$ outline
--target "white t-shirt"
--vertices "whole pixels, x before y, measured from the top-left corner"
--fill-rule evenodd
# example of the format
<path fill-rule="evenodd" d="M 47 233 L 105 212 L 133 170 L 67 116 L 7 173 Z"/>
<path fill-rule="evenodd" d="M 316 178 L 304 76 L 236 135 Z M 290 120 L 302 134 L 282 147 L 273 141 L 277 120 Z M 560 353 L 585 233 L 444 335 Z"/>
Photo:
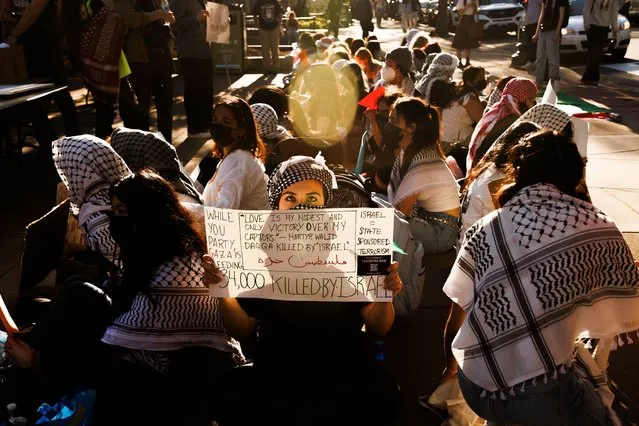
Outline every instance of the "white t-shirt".
<path fill-rule="evenodd" d="M 254 210 L 270 210 L 267 185 L 268 181 L 263 164 L 250 153 L 244 150 L 236 150 L 231 153 L 220 162 L 213 177 L 207 184 L 204 190 L 204 202 L 208 206 L 231 209 Z"/>
<path fill-rule="evenodd" d="M 442 111 L 442 125 L 443 129 L 442 134 L 442 141 L 451 143 L 468 141 L 470 135 L 472 135 L 474 122 L 466 110 L 465 105 L 469 102 L 473 95 L 471 94 L 467 94 L 462 98 L 457 100 L 450 106 Z"/>
<path fill-rule="evenodd" d="M 501 179 L 505 176 L 498 171 L 494 165 L 492 165 L 475 179 L 471 184 L 468 190 L 467 198 L 468 206 L 463 208 L 462 215 L 462 220 L 460 236 L 460 243 L 457 247 L 461 247 L 466 231 L 480 219 L 497 209 L 489 189 L 489 184 L 496 180 Z"/>

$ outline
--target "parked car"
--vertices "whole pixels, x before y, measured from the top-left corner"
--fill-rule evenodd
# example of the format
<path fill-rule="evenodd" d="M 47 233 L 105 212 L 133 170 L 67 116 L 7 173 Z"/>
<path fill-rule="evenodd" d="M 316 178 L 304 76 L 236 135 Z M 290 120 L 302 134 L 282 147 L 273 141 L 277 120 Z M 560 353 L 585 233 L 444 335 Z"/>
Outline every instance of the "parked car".
<path fill-rule="evenodd" d="M 525 7 L 517 0 L 479 0 L 479 8 L 478 15 L 479 21 L 483 23 L 485 31 L 505 32 L 512 31 L 516 31 L 524 21 L 525 13 Z M 456 27 L 459 21 L 459 14 L 453 5 L 451 12 L 452 27 Z"/>
<path fill-rule="evenodd" d="M 587 52 L 587 38 L 583 20 L 583 12 L 585 0 L 572 0 L 571 3 L 569 22 L 567 27 L 562 29 L 562 43 L 560 49 L 561 54 L 570 54 L 583 52 Z M 619 13 L 617 20 L 617 26 L 619 35 L 617 40 L 613 42 L 611 30 L 608 35 L 609 43 L 606 53 L 610 53 L 616 60 L 620 60 L 625 57 L 631 38 L 631 25 L 628 19 Z"/>
<path fill-rule="evenodd" d="M 627 0 L 620 9 L 619 13 L 621 14 L 633 22 L 639 22 L 639 0 Z"/>

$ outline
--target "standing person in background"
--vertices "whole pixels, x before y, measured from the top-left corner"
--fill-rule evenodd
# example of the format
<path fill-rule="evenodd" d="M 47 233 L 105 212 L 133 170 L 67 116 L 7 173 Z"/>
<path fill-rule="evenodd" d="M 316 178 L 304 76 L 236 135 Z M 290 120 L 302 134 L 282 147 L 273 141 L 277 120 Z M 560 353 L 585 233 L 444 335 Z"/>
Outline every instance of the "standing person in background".
<path fill-rule="evenodd" d="M 618 31 L 617 16 L 619 8 L 618 0 L 586 0 L 584 4 L 583 16 L 584 22 L 584 27 L 587 31 L 588 53 L 587 68 L 581 80 L 583 84 L 597 87 L 600 77 L 599 63 L 608 38 L 608 32 L 612 27 L 613 40 L 618 40 Z"/>
<path fill-rule="evenodd" d="M 528 0 L 527 4 L 525 20 L 525 26 L 523 34 L 524 38 L 523 42 L 525 46 L 526 63 L 521 68 L 527 68 L 536 62 L 536 52 L 537 46 L 533 39 L 537 26 L 541 12 L 542 4 L 542 0 Z"/>
<path fill-rule="evenodd" d="M 68 81 L 65 66 L 62 58 L 62 32 L 58 18 L 58 2 L 54 0 L 13 0 L 11 7 L 17 18 L 17 23 L 4 42 L 10 46 L 19 45 L 23 46 L 26 65 L 28 74 L 30 79 L 44 78 L 57 85 L 68 86 Z M 72 136 L 79 133 L 76 107 L 68 90 L 62 90 L 53 97 L 63 117 L 66 136 Z M 54 131 L 44 115 L 43 120 L 33 125 L 44 128 L 55 138 Z M 43 146 L 43 151 L 50 153 L 50 146 Z"/>
<path fill-rule="evenodd" d="M 382 21 L 385 15 L 385 12 L 386 4 L 385 0 L 376 0 L 374 1 L 375 7 L 375 14 L 377 25 L 377 26 L 380 30 L 382 27 Z"/>
<path fill-rule="evenodd" d="M 411 29 L 416 29 L 418 28 L 419 18 L 421 7 L 419 0 L 411 0 L 411 19 L 410 23 Z"/>
<path fill-rule="evenodd" d="M 296 17 L 295 12 L 290 12 L 287 21 L 286 26 L 288 42 L 290 44 L 297 42 L 298 36 L 299 27 L 299 23 Z"/>
<path fill-rule="evenodd" d="M 333 34 L 335 40 L 338 40 L 340 24 L 340 17 L 342 6 L 342 0 L 329 0 L 328 7 L 328 13 L 330 22 L 329 27 L 328 35 Z"/>
<path fill-rule="evenodd" d="M 401 24 L 402 29 L 405 34 L 410 27 L 410 22 L 412 10 L 410 0 L 401 0 L 398 11 L 400 16 Z"/>
<path fill-rule="evenodd" d="M 353 17 L 359 20 L 363 35 L 362 34 L 362 39 L 367 39 L 370 31 L 374 29 L 372 21 L 373 17 L 373 8 L 370 0 L 357 0 L 353 7 Z"/>
<path fill-rule="evenodd" d="M 136 101 L 129 82 L 122 50 L 124 46 L 126 29 L 123 21 L 112 7 L 101 0 L 65 0 L 62 6 L 61 14 L 69 60 L 74 69 L 81 73 L 86 87 L 93 97 L 95 109 L 95 136 L 105 139 L 111 135 L 116 111 L 118 107 L 125 127 L 136 126 L 140 118 L 136 105 Z M 102 41 L 109 39 L 108 46 Z"/>
<path fill-rule="evenodd" d="M 461 16 L 460 21 L 457 27 L 453 41 L 452 46 L 456 51 L 459 62 L 459 67 L 463 69 L 470 66 L 471 49 L 479 47 L 479 41 L 470 35 L 469 27 L 474 23 L 475 16 L 478 11 L 478 5 L 476 0 L 459 0 L 456 6 L 458 12 Z M 465 55 L 466 60 L 465 64 L 462 64 L 462 59 Z"/>
<path fill-rule="evenodd" d="M 263 63 L 264 72 L 276 73 L 279 68 L 279 47 L 283 10 L 278 0 L 257 0 L 253 7 L 252 14 L 257 18 L 261 36 Z"/>
<path fill-rule="evenodd" d="M 537 42 L 536 82 L 538 87 L 541 89 L 546 80 L 545 76 L 546 62 L 548 62 L 548 77 L 556 92 L 559 92 L 559 83 L 560 77 L 559 73 L 560 63 L 560 58 L 559 54 L 561 42 L 561 32 L 566 14 L 568 13 L 569 4 L 569 0 L 542 0 L 542 10 L 538 21 L 536 33 L 533 37 L 533 42 Z"/>
<path fill-rule="evenodd" d="M 209 15 L 204 0 L 171 0 L 171 8 L 175 15 L 176 23 L 178 55 L 184 78 L 184 99 L 188 133 L 189 137 L 199 137 L 208 138 L 212 118 L 213 92 L 213 63 L 211 55 L 210 45 L 206 40 L 206 28 Z"/>
<path fill-rule="evenodd" d="M 127 26 L 127 33 L 125 47 L 125 53 L 132 72 L 131 82 L 139 103 L 138 108 L 143 118 L 137 127 L 141 130 L 148 131 L 150 126 L 150 102 L 153 95 L 157 113 L 157 127 L 167 141 L 172 141 L 172 114 L 173 92 L 172 74 L 173 70 L 172 58 L 173 36 L 170 25 L 175 23 L 174 13 L 169 10 L 168 4 L 165 0 L 162 8 L 158 7 L 153 0 L 113 0 L 114 7 Z"/>

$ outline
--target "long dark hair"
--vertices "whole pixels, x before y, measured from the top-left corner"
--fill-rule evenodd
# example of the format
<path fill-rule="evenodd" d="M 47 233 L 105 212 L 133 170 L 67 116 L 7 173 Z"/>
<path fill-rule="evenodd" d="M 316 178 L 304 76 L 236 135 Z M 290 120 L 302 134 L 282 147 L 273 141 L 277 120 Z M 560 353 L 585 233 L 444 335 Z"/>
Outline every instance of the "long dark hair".
<path fill-rule="evenodd" d="M 351 87 L 356 90 L 357 101 L 362 100 L 368 93 L 367 84 L 367 80 L 365 75 L 361 68 L 356 62 L 352 61 L 347 64 L 341 69 L 341 77 L 345 79 L 351 83 Z"/>
<path fill-rule="evenodd" d="M 415 129 L 412 142 L 406 149 L 404 153 L 404 163 L 400 169 L 400 173 L 403 177 L 408 169 L 415 155 L 421 150 L 431 148 L 436 150 L 443 160 L 445 158 L 439 146 L 440 130 L 440 119 L 438 111 L 433 107 L 424 103 L 421 99 L 415 98 L 401 98 L 394 103 L 393 108 L 396 112 L 398 117 L 401 116 L 408 125 L 415 124 Z"/>
<path fill-rule="evenodd" d="M 539 126 L 531 122 L 524 121 L 512 128 L 509 132 L 504 135 L 503 139 L 483 156 L 479 163 L 471 169 L 464 183 L 464 187 L 469 188 L 472 182 L 492 165 L 494 164 L 497 169 L 501 171 L 508 164 L 510 151 L 521 139 L 530 134 L 540 130 Z"/>
<path fill-rule="evenodd" d="M 201 256 L 207 252 L 204 238 L 195 226 L 193 217 L 180 203 L 172 186 L 164 178 L 152 171 L 144 170 L 125 177 L 111 187 L 110 192 L 111 199 L 116 197 L 126 206 L 129 218 L 135 230 L 133 235 L 130 235 L 132 247 L 123 259 L 122 281 L 117 287 L 114 303 L 118 304 L 121 310 L 128 310 L 135 294 L 144 292 L 153 278 L 155 271 L 163 264 L 176 257 L 187 257 L 195 254 Z"/>
<path fill-rule="evenodd" d="M 544 183 L 553 185 L 562 192 L 574 197 L 579 197 L 579 186 L 584 176 L 584 163 L 575 144 L 567 137 L 554 131 L 540 131 L 526 137 L 513 147 L 509 156 L 509 165 L 506 170 L 507 183 L 503 185 L 498 194 L 498 200 L 501 207 L 518 192 L 525 187 L 540 183 Z"/>
<path fill-rule="evenodd" d="M 272 107 L 280 119 L 288 114 L 288 95 L 280 88 L 274 85 L 261 86 L 253 92 L 247 100 L 249 105 L 253 105 L 257 103 L 263 103 Z"/>
<path fill-rule="evenodd" d="M 435 81 L 433 84 L 429 101 L 444 109 L 449 107 L 456 101 L 462 98 L 468 94 L 473 93 L 479 96 L 480 93 L 474 88 L 472 83 L 480 76 L 482 72 L 485 73 L 485 69 L 481 67 L 470 67 L 464 70 L 461 83 L 439 81 Z"/>
<path fill-rule="evenodd" d="M 266 158 L 267 153 L 266 149 L 257 132 L 257 128 L 252 111 L 248 103 L 239 97 L 231 96 L 224 96 L 214 105 L 214 110 L 221 106 L 229 108 L 238 124 L 238 128 L 243 128 L 246 132 L 245 136 L 241 139 L 234 143 L 233 150 L 244 150 L 250 152 L 257 158 L 264 162 Z M 213 149 L 213 153 L 217 158 L 222 158 L 224 154 L 221 148 L 215 145 Z"/>

